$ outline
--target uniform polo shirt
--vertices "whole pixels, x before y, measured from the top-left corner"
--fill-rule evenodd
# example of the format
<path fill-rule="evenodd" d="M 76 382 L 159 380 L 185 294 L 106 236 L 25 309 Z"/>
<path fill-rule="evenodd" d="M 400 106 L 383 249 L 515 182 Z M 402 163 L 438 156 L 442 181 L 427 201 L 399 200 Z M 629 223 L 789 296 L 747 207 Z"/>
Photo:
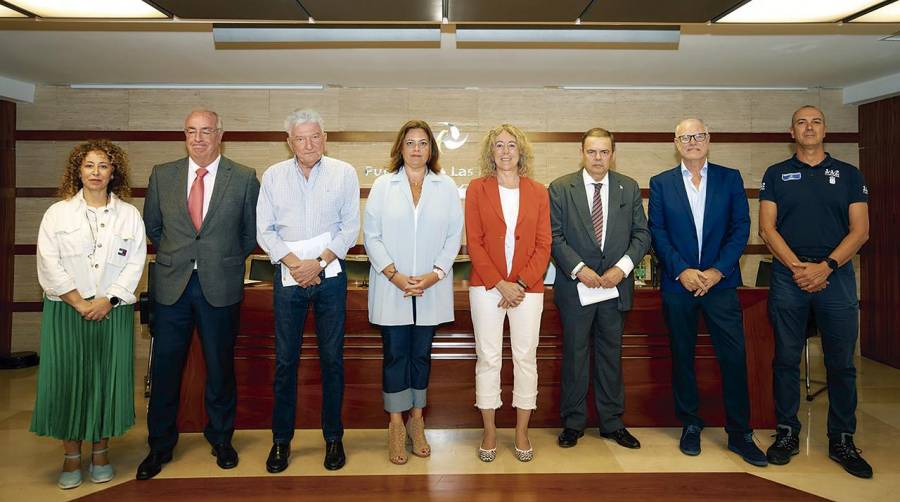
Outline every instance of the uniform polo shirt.
<path fill-rule="evenodd" d="M 764 174 L 759 196 L 760 200 L 773 201 L 777 206 L 776 228 L 793 252 L 799 256 L 822 258 L 834 250 L 849 232 L 849 204 L 868 201 L 868 192 L 862 173 L 852 165 L 833 158 L 827 152 L 825 159 L 816 166 L 811 166 L 797 159 L 796 155 L 782 162 L 770 166 Z"/>

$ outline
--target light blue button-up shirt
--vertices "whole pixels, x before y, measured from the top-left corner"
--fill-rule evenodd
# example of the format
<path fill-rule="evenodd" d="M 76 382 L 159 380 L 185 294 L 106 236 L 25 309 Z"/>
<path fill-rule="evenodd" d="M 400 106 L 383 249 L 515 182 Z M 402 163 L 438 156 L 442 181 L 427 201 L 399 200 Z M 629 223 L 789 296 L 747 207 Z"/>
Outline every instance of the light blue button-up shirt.
<path fill-rule="evenodd" d="M 696 231 L 696 235 L 698 250 L 698 263 L 702 252 L 702 238 L 705 209 L 708 166 L 708 162 L 706 160 L 700 171 L 701 181 L 699 187 L 695 186 L 692 181 L 692 173 L 688 170 L 683 162 L 681 164 L 681 171 L 688 201 L 691 209 Z"/>
<path fill-rule="evenodd" d="M 460 247 L 463 225 L 463 212 L 456 184 L 448 175 L 428 172 L 424 179 L 418 207 L 414 208 L 408 179 L 402 167 L 397 172 L 384 174 L 375 180 L 366 203 L 364 229 L 365 245 L 370 263 L 368 310 L 370 322 L 384 326 L 413 324 L 412 299 L 391 283 L 382 272 L 392 262 L 400 273 L 417 276 L 431 273 L 435 266 L 446 272 L 445 276 L 416 299 L 416 325 L 433 326 L 454 320 L 453 303 L 453 277 L 452 266 Z"/>
<path fill-rule="evenodd" d="M 354 168 L 348 163 L 324 155 L 312 169 L 308 179 L 302 174 L 295 158 L 276 163 L 267 169 L 263 175 L 257 207 L 257 240 L 261 247 L 267 252 L 272 263 L 276 264 L 290 252 L 285 242 L 293 242 L 310 239 L 327 232 L 332 236 L 327 248 L 339 258 L 344 259 L 349 249 L 356 244 L 359 235 L 360 223 L 359 203 L 360 193 L 358 176 Z"/>

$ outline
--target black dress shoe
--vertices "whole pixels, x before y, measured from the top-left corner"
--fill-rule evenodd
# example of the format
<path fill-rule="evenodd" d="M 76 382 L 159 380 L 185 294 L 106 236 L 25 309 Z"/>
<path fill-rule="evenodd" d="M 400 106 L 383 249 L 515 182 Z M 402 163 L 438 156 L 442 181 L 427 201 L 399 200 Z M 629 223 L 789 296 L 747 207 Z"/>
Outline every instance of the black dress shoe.
<path fill-rule="evenodd" d="M 223 469 L 231 469 L 237 466 L 238 462 L 238 455 L 236 451 L 230 443 L 219 443 L 212 446 L 212 455 L 216 457 L 216 462 L 219 467 Z"/>
<path fill-rule="evenodd" d="M 568 428 L 564 428 L 564 430 L 559 434 L 558 439 L 558 446 L 563 448 L 567 448 L 574 447 L 577 443 L 579 438 L 583 436 L 584 432 Z"/>
<path fill-rule="evenodd" d="M 340 469 L 345 465 L 346 459 L 341 439 L 336 441 L 326 441 L 326 450 L 324 462 L 324 467 L 329 470 L 336 470 Z"/>
<path fill-rule="evenodd" d="M 158 474 L 162 469 L 162 465 L 172 460 L 172 451 L 155 451 L 151 450 L 147 457 L 142 461 L 138 467 L 136 474 L 136 480 L 147 480 L 152 478 Z"/>
<path fill-rule="evenodd" d="M 266 468 L 269 473 L 278 473 L 284 471 L 288 466 L 290 454 L 290 443 L 274 442 L 270 451 L 266 463 Z"/>
<path fill-rule="evenodd" d="M 612 432 L 606 433 L 601 431 L 600 434 L 603 438 L 611 439 L 621 446 L 632 449 L 639 449 L 641 445 L 637 439 L 628 432 L 626 428 L 622 428 Z"/>

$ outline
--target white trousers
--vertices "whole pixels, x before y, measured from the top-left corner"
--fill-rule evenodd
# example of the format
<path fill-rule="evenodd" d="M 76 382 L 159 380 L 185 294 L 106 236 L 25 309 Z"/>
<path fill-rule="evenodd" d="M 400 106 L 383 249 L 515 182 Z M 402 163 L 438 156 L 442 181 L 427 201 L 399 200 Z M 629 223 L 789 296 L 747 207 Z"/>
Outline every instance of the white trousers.
<path fill-rule="evenodd" d="M 514 373 L 512 406 L 516 408 L 531 410 L 536 409 L 537 386 L 538 380 L 536 358 L 543 305 L 543 293 L 526 293 L 525 298 L 516 308 L 502 309 L 497 306 L 502 297 L 496 288 L 488 290 L 481 286 L 469 288 L 470 307 L 476 344 L 476 406 L 480 409 L 497 409 L 502 406 L 501 393 L 501 376 L 504 320 L 508 315 L 510 326 L 510 340 Z"/>

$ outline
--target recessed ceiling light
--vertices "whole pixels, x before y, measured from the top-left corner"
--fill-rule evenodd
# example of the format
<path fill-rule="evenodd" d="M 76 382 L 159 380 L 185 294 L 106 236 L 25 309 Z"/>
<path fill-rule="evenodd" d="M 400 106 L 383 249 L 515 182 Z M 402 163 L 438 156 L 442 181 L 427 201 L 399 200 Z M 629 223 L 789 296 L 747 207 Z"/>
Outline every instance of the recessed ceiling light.
<path fill-rule="evenodd" d="M 44 18 L 108 18 L 121 19 L 144 18 L 164 18 L 169 17 L 141 0 L 88 0 L 70 1 L 48 0 L 6 0 L 7 2 Z"/>
<path fill-rule="evenodd" d="M 577 27 L 561 28 L 551 27 L 494 25 L 468 25 L 457 28 L 457 47 L 462 48 L 545 47 L 573 48 L 584 47 L 640 47 L 646 45 L 658 48 L 677 48 L 680 38 L 680 28 L 676 26 Z"/>
<path fill-rule="evenodd" d="M 0 18 L 18 18 L 27 17 L 26 15 L 19 12 L 6 6 L 0 5 Z"/>
<path fill-rule="evenodd" d="M 439 25 L 424 26 L 404 25 L 380 25 L 362 26 L 340 25 L 290 25 L 292 26 L 215 24 L 213 28 L 213 36 L 217 48 L 261 48 L 284 47 L 346 46 L 350 47 L 361 44 L 386 44 L 383 46 L 412 47 L 426 47 L 439 46 L 441 38 Z"/>
<path fill-rule="evenodd" d="M 829 23 L 838 21 L 879 3 L 879 0 L 751 0 L 726 15 L 722 18 L 717 20 L 718 23 Z"/>
<path fill-rule="evenodd" d="M 858 17 L 856 17 L 850 20 L 852 22 L 887 23 L 896 23 L 900 22 L 900 1 L 896 1 L 892 3 L 881 7 Z"/>

